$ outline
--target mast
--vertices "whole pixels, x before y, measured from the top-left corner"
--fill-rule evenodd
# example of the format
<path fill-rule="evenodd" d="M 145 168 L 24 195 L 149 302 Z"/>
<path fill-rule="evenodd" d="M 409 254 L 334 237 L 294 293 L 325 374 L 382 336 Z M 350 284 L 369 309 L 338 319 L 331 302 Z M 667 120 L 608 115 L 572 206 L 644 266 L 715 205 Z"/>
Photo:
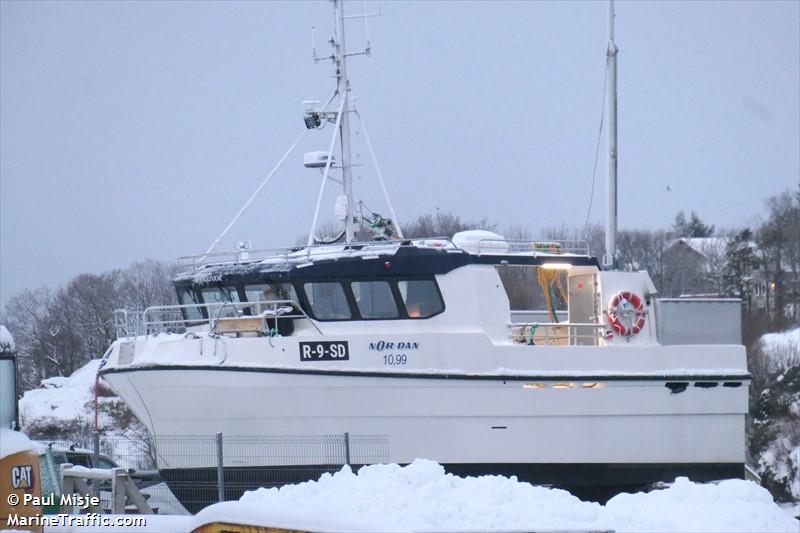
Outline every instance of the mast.
<path fill-rule="evenodd" d="M 350 92 L 349 81 L 347 77 L 344 20 L 344 11 L 343 0 L 333 0 L 336 18 L 334 45 L 334 61 L 336 66 L 337 88 L 339 96 L 343 101 L 340 123 L 340 137 L 342 176 L 343 193 L 347 200 L 346 218 L 344 222 L 345 226 L 345 239 L 348 244 L 353 241 L 354 233 L 353 206 L 354 207 L 352 181 L 350 126 L 349 122 L 350 104 L 349 100 Z"/>
<path fill-rule="evenodd" d="M 608 269 L 616 267 L 616 259 L 617 207 L 617 173 L 618 163 L 617 140 L 617 57 L 618 49 L 614 41 L 614 21 L 615 15 L 614 0 L 609 0 L 609 40 L 607 50 L 607 68 L 608 88 L 607 94 L 608 126 L 608 151 L 607 208 L 605 235 L 605 246 L 606 252 L 603 258 L 603 266 Z"/>

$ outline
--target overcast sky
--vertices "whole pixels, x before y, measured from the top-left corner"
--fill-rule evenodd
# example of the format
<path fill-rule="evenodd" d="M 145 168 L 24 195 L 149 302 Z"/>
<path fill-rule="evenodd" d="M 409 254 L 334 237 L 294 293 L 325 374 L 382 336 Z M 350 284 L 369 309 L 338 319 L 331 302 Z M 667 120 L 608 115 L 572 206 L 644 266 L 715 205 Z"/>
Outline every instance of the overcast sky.
<path fill-rule="evenodd" d="M 331 64 L 311 62 L 311 25 L 315 26 L 318 53 L 328 53 L 326 40 L 333 32 L 330 2 L 1 2 L 0 14 L 0 302 L 23 288 L 60 285 L 82 271 L 99 272 L 145 258 L 169 260 L 206 249 L 303 128 L 301 100 L 326 100 L 333 88 Z M 350 59 L 350 77 L 401 222 L 439 208 L 473 220 L 487 218 L 503 228 L 517 224 L 535 230 L 555 226 L 582 227 L 586 216 L 601 108 L 607 34 L 606 2 L 406 2 L 367 3 L 368 10 L 380 6 L 381 16 L 368 21 L 373 55 Z M 617 2 L 617 42 L 619 49 L 620 227 L 667 227 L 678 210 L 696 210 L 705 221 L 724 228 L 755 223 L 767 196 L 797 187 L 800 176 L 800 2 L 621 2 Z M 220 247 L 229 250 L 235 240 L 250 239 L 256 247 L 288 246 L 309 229 L 320 173 L 302 168 L 302 152 L 328 148 L 330 127 L 307 138 Z M 386 212 L 375 186 L 361 134 L 355 140 L 357 192 L 374 211 Z M 590 220 L 603 221 L 606 161 L 602 151 Z M 356 51 L 366 40 L 363 20 L 349 20 L 348 47 Z M 346 6 L 351 13 L 363 11 L 362 1 Z M 333 204 L 322 207 L 325 219 L 332 220 Z"/>

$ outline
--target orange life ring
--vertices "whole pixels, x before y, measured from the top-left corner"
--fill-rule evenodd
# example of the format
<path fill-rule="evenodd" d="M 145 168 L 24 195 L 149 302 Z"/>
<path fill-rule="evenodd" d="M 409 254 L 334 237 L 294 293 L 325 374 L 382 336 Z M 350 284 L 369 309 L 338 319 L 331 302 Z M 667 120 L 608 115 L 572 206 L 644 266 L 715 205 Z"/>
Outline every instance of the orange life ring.
<path fill-rule="evenodd" d="M 637 334 L 641 332 L 645 324 L 646 318 L 646 310 L 641 298 L 636 294 L 629 291 L 620 291 L 613 296 L 609 302 L 607 313 L 609 324 L 616 334 L 625 337 L 629 337 Z"/>

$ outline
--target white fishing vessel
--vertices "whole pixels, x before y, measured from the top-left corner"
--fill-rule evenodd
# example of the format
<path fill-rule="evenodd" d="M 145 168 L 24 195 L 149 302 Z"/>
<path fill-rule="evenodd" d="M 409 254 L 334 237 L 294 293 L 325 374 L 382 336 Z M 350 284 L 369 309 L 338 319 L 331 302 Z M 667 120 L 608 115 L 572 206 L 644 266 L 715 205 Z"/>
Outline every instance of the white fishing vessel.
<path fill-rule="evenodd" d="M 610 127 L 609 218 L 604 269 L 582 243 L 509 240 L 487 231 L 469 231 L 447 238 L 405 239 L 395 219 L 372 218 L 382 240 L 357 243 L 350 156 L 349 118 L 355 114 L 347 75 L 342 2 L 335 0 L 336 36 L 332 41 L 338 88 L 325 106 L 307 102 L 305 121 L 310 131 L 332 122 L 337 129 L 327 151 L 306 155 L 306 166 L 323 170 L 317 210 L 335 170 L 343 190 L 336 207 L 344 228 L 337 242 L 318 244 L 315 215 L 307 245 L 283 250 L 213 253 L 220 236 L 206 253 L 179 260 L 183 268 L 175 283 L 181 305 L 148 308 L 133 325 L 133 315 L 120 315 L 121 338 L 110 348 L 100 373 L 152 433 L 162 474 L 181 498 L 181 481 L 214 476 L 214 455 L 185 454 L 173 437 L 211 434 L 304 437 L 328 434 L 379 436 L 386 445 L 383 460 L 405 464 L 422 457 L 436 460 L 455 474 L 516 474 L 521 480 L 566 486 L 630 486 L 687 475 L 696 480 L 742 477 L 745 458 L 745 419 L 749 378 L 740 333 L 739 300 L 660 299 L 648 273 L 613 270 L 616 226 L 616 56 L 612 16 L 608 58 Z M 276 482 L 272 474 L 282 472 L 281 482 L 299 481 L 311 471 L 301 467 L 340 463 L 340 458 L 301 453 L 290 447 L 267 462 L 240 441 L 235 468 L 253 470 L 252 486 Z M 547 318 L 512 313 L 501 270 L 529 269 L 540 283 L 548 303 Z M 354 448 L 348 462 L 356 466 L 374 461 Z M 560 292 L 567 307 L 561 318 L 553 303 Z M 340 142 L 340 165 L 333 156 L 337 135 Z"/>

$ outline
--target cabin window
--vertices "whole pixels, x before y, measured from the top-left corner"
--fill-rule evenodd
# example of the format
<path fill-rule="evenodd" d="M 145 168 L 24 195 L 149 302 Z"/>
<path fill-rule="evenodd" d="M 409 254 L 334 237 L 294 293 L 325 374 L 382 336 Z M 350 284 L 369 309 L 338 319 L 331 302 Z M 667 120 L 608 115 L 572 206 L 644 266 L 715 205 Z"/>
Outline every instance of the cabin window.
<path fill-rule="evenodd" d="M 368 319 L 387 319 L 398 318 L 399 314 L 392 290 L 390 284 L 385 281 L 369 281 L 367 282 L 352 282 L 351 286 L 361 317 Z"/>
<path fill-rule="evenodd" d="M 288 283 L 277 283 L 273 284 L 268 284 L 246 285 L 244 288 L 247 302 L 263 302 L 279 300 L 289 300 L 297 302 L 298 300 L 294 287 Z M 266 304 L 257 304 L 248 308 L 253 315 L 259 314 L 271 306 Z"/>
<path fill-rule="evenodd" d="M 443 311 L 444 305 L 435 282 L 432 280 L 403 280 L 398 282 L 398 287 L 404 302 L 408 316 L 411 318 L 426 318 L 437 314 Z"/>
<path fill-rule="evenodd" d="M 342 284 L 335 282 L 310 282 L 303 285 L 304 290 L 314 316 L 318 319 L 325 320 L 345 320 L 351 318 L 351 313 Z"/>
<path fill-rule="evenodd" d="M 222 305 L 227 302 L 237 303 L 240 301 L 238 293 L 235 287 L 213 287 L 202 289 L 202 296 L 205 304 L 208 304 L 209 316 L 215 317 L 219 316 L 224 317 L 234 317 L 238 316 L 238 309 L 232 305 L 224 306 Z"/>
<path fill-rule="evenodd" d="M 178 290 L 178 297 L 181 305 L 190 305 L 199 303 L 196 298 L 194 293 L 191 290 L 183 288 Z M 194 321 L 203 321 L 203 316 L 200 308 L 196 306 L 182 308 L 182 312 L 184 319 Z"/>

